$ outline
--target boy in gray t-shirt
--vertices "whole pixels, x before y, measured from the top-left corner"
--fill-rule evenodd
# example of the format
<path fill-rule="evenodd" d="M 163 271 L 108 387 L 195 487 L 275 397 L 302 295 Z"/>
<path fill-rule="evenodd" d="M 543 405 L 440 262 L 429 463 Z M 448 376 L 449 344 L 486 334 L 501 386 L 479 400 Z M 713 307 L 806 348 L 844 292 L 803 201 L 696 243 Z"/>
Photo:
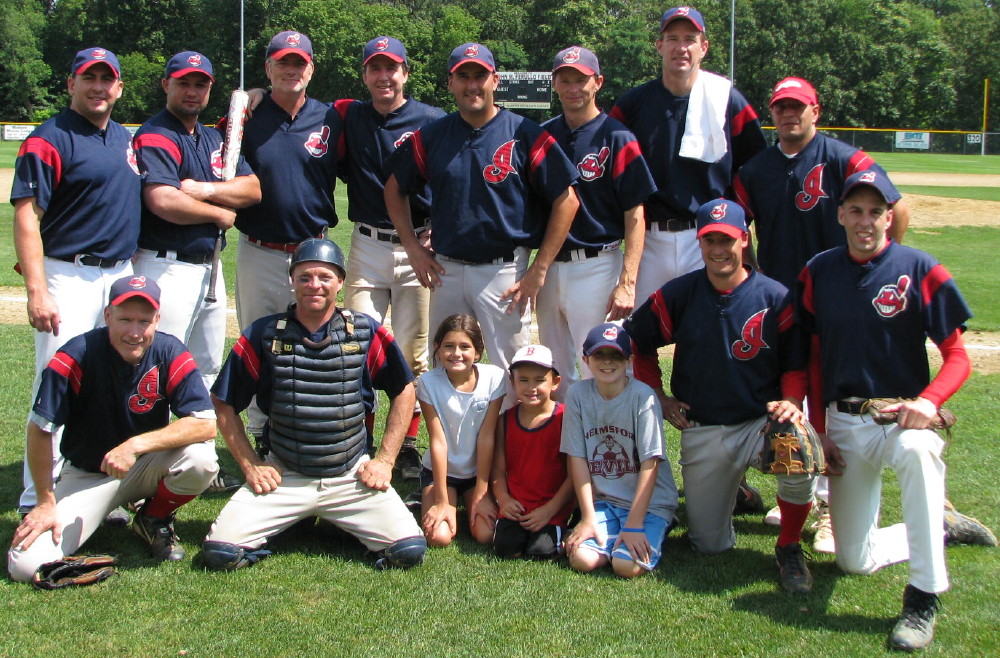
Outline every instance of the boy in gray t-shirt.
<path fill-rule="evenodd" d="M 560 450 L 567 454 L 582 518 L 566 541 L 565 547 L 573 569 L 589 572 L 610 562 L 617 576 L 632 578 L 653 569 L 659 561 L 661 544 L 674 518 L 678 496 L 670 465 L 665 453 L 661 408 L 654 391 L 648 386 L 626 375 L 632 352 L 629 337 L 620 326 L 608 322 L 592 329 L 583 346 L 583 357 L 594 377 L 572 385 L 566 398 Z"/>

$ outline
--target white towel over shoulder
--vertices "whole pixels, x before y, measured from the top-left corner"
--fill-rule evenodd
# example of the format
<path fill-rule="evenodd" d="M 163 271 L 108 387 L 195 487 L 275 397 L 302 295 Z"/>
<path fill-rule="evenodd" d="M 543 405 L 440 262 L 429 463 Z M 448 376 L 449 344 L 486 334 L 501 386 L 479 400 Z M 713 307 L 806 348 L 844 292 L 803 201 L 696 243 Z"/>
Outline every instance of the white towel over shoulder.
<path fill-rule="evenodd" d="M 727 152 L 728 146 L 724 129 L 732 84 L 730 80 L 716 74 L 700 70 L 690 93 L 684 134 L 682 138 L 679 152 L 679 156 L 711 163 L 719 161 Z"/>

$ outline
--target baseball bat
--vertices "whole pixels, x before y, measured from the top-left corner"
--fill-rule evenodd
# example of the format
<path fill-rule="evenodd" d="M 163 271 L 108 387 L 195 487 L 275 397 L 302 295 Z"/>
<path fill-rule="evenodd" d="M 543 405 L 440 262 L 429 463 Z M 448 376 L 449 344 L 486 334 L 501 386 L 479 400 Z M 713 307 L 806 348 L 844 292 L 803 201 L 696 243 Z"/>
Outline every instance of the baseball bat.
<path fill-rule="evenodd" d="M 241 148 L 244 124 L 246 120 L 249 96 L 243 89 L 237 89 L 232 92 L 226 122 L 226 128 L 223 146 L 223 180 L 228 181 L 234 179 Z M 213 258 L 209 286 L 203 301 L 209 304 L 216 302 L 215 288 L 217 283 L 222 251 L 224 231 L 220 229 L 217 234 L 213 252 Z"/>

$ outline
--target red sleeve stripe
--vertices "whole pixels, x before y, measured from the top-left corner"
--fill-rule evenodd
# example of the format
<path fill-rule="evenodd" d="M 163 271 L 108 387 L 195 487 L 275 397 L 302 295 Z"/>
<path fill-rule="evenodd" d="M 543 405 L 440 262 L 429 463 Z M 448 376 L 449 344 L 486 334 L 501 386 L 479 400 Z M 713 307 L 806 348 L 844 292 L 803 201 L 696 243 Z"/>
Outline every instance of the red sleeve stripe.
<path fill-rule="evenodd" d="M 731 125 L 730 132 L 733 137 L 738 136 L 742 131 L 745 125 L 752 122 L 758 118 L 757 114 L 751 106 L 747 104 L 738 114 L 733 117 Z"/>
<path fill-rule="evenodd" d="M 738 174 L 733 181 L 733 188 L 737 201 L 751 219 L 755 218 L 752 212 L 746 190 Z"/>
<path fill-rule="evenodd" d="M 629 142 L 617 153 L 613 164 L 612 175 L 615 178 L 623 174 L 626 169 L 636 158 L 641 156 L 641 150 L 637 142 L 633 140 Z"/>
<path fill-rule="evenodd" d="M 541 134 L 529 150 L 528 169 L 529 174 L 534 173 L 535 169 L 543 162 L 550 148 L 556 143 L 554 138 L 546 131 Z"/>
<path fill-rule="evenodd" d="M 372 380 L 374 381 L 379 373 L 385 365 L 386 361 L 385 342 L 392 340 L 388 332 L 384 326 L 379 326 L 378 330 L 373 336 L 367 357 L 366 364 Z"/>
<path fill-rule="evenodd" d="M 232 351 L 240 358 L 248 372 L 254 380 L 259 380 L 260 376 L 260 360 L 246 336 L 242 335 L 235 344 Z"/>
<path fill-rule="evenodd" d="M 196 370 L 197 365 L 192 355 L 187 350 L 170 362 L 166 387 L 168 395 L 172 394 L 176 388 L 184 379 L 187 375 Z"/>
<path fill-rule="evenodd" d="M 804 284 L 804 288 L 801 301 L 804 308 L 807 311 L 811 314 L 815 314 L 814 297 L 813 282 L 811 278 L 811 274 L 808 268 L 804 268 L 799 276 L 799 280 Z"/>
<path fill-rule="evenodd" d="M 82 381 L 82 367 L 75 359 L 65 352 L 59 351 L 53 357 L 50 361 L 48 367 L 58 374 L 68 379 L 74 393 L 79 393 Z"/>
<path fill-rule="evenodd" d="M 166 136 L 154 133 L 146 133 L 135 138 L 134 143 L 135 149 L 152 148 L 159 148 L 165 150 L 178 165 L 182 162 L 180 147 Z"/>
<path fill-rule="evenodd" d="M 417 130 L 411 138 L 413 146 L 413 150 L 415 163 L 421 175 L 425 180 L 429 180 L 425 149 L 422 140 L 422 131 Z"/>
<path fill-rule="evenodd" d="M 929 305 L 940 286 L 947 282 L 952 278 L 950 274 L 942 264 L 936 264 L 921 282 L 921 292 L 924 305 Z"/>
<path fill-rule="evenodd" d="M 664 340 L 668 343 L 673 343 L 672 332 L 672 320 L 666 307 L 661 290 L 657 290 L 653 296 L 653 300 L 652 309 L 660 324 L 660 330 Z"/>
<path fill-rule="evenodd" d="M 18 152 L 18 157 L 29 154 L 35 155 L 47 166 L 53 170 L 54 186 L 59 184 L 61 177 L 61 170 L 62 166 L 61 157 L 57 149 L 47 141 L 39 137 L 30 137 L 23 142 Z"/>
<path fill-rule="evenodd" d="M 778 317 L 778 327 L 779 333 L 783 333 L 793 326 L 794 320 L 794 312 L 792 306 L 788 304 L 780 313 Z"/>
<path fill-rule="evenodd" d="M 845 174 L 845 179 L 850 176 L 860 171 L 864 171 L 870 169 L 875 163 L 872 158 L 862 151 L 857 151 L 850 159 L 847 166 Z"/>
<path fill-rule="evenodd" d="M 339 99 L 333 103 L 334 108 L 340 115 L 342 119 L 346 119 L 346 115 L 349 107 L 354 101 L 354 99 Z"/>
<path fill-rule="evenodd" d="M 614 106 L 609 114 L 609 116 L 623 123 L 627 123 L 623 112 L 618 105 Z"/>

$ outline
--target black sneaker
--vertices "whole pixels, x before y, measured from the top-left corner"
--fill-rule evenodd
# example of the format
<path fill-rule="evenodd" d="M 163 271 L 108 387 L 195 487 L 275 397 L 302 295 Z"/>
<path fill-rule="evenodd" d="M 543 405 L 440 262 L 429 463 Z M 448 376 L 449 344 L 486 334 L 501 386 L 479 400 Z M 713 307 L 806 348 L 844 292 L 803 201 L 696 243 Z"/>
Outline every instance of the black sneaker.
<path fill-rule="evenodd" d="M 173 524 L 174 518 L 173 514 L 166 518 L 160 518 L 152 517 L 141 511 L 133 518 L 132 528 L 141 538 L 149 544 L 151 556 L 161 560 L 178 561 L 184 558 L 185 553 L 174 530 Z"/>
<path fill-rule="evenodd" d="M 944 524 L 946 545 L 961 544 L 977 545 L 994 547 L 998 545 L 997 538 L 983 523 L 972 517 L 959 513 L 950 502 L 945 501 Z"/>
<path fill-rule="evenodd" d="M 230 475 L 220 468 L 220 470 L 210 483 L 204 493 L 225 493 L 233 491 L 242 486 L 242 482 Z"/>
<path fill-rule="evenodd" d="M 733 515 L 754 514 L 762 514 L 767 511 L 760 493 L 757 489 L 748 484 L 745 479 L 740 484 L 735 498 L 733 510 Z"/>
<path fill-rule="evenodd" d="M 891 649 L 910 652 L 926 648 L 931 644 L 936 620 L 936 614 L 940 606 L 939 597 L 935 594 L 925 592 L 916 588 L 911 585 L 907 585 L 904 591 L 902 613 L 889 638 L 889 645 Z"/>
<path fill-rule="evenodd" d="M 420 453 L 416 446 L 416 437 L 407 436 L 404 440 L 396 459 L 394 469 L 403 481 L 418 481 L 419 479 L 422 467 L 422 462 Z"/>
<path fill-rule="evenodd" d="M 122 506 L 118 506 L 109 512 L 105 517 L 103 521 L 104 524 L 110 526 L 126 526 L 131 522 L 132 518 L 128 511 Z"/>
<path fill-rule="evenodd" d="M 791 593 L 806 593 L 811 591 L 813 578 L 806 564 L 804 553 L 799 543 L 792 543 L 784 546 L 776 546 L 775 552 L 779 573 L 779 580 L 784 589 Z"/>

